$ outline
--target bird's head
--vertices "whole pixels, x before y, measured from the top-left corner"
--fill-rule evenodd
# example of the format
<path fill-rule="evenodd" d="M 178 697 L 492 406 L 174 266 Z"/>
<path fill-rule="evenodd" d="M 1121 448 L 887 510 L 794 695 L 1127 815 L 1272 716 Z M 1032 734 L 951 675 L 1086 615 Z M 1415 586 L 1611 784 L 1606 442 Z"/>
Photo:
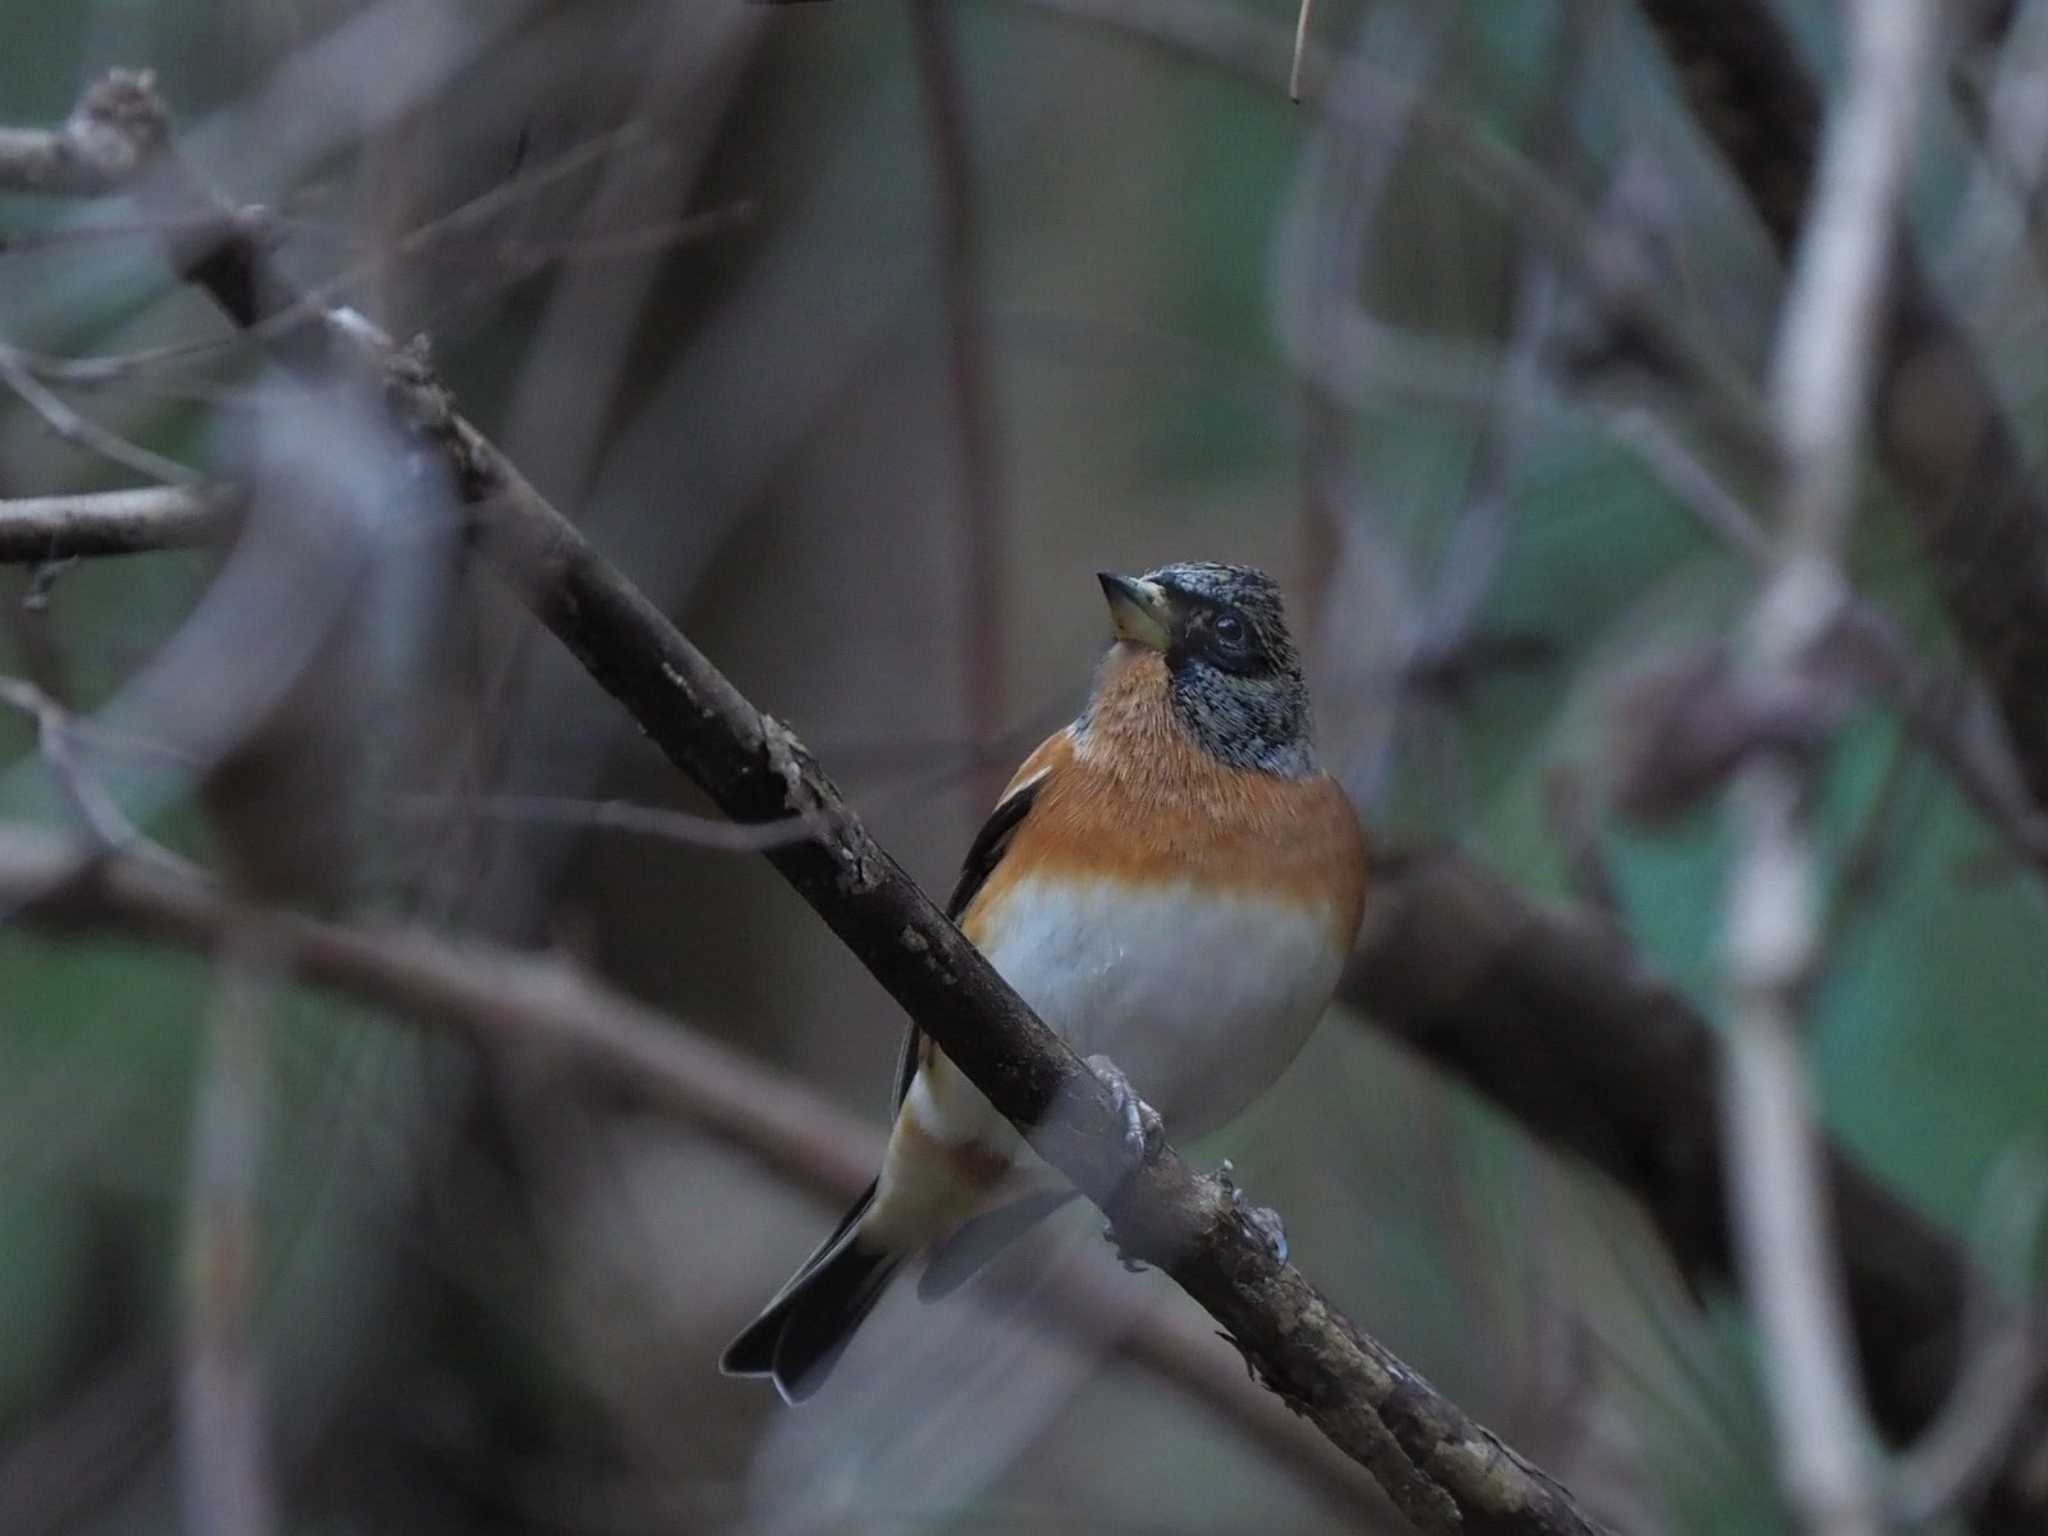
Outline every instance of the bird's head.
<path fill-rule="evenodd" d="M 1110 608 L 1116 650 L 1127 647 L 1163 656 L 1167 689 L 1176 718 L 1205 752 L 1231 766 L 1298 778 L 1315 772 L 1311 713 L 1299 657 L 1288 630 L 1279 587 L 1265 572 L 1247 566 L 1200 562 L 1168 564 L 1137 578 L 1103 572 L 1098 575 Z"/>

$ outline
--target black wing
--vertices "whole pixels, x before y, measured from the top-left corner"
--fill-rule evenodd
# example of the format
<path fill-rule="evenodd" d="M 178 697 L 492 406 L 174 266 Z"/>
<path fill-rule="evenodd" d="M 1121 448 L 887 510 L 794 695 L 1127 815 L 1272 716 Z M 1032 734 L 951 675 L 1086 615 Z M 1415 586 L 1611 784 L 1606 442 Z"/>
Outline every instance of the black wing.
<path fill-rule="evenodd" d="M 1046 778 L 1043 772 L 1000 801 L 977 834 L 963 862 L 962 871 L 946 907 L 946 917 L 957 923 L 1001 860 L 1017 830 L 1030 811 Z M 917 1070 L 919 1032 L 913 1024 L 906 1034 L 899 1062 L 892 1107 L 900 1107 Z"/>
<path fill-rule="evenodd" d="M 975 838 L 964 860 L 961 873 L 946 908 L 948 918 L 957 922 L 1000 862 L 1016 832 L 1033 805 L 1045 780 L 1045 774 L 1040 774 L 998 803 Z"/>

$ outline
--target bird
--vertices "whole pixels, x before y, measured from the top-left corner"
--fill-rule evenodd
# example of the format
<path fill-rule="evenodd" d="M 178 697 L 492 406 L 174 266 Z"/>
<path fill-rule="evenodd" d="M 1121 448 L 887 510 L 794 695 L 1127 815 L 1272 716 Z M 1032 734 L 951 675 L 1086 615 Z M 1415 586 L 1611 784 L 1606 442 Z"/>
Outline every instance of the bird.
<path fill-rule="evenodd" d="M 1023 761 L 970 846 L 946 913 L 1040 1017 L 1085 1057 L 1123 1115 L 1126 1156 L 1140 1162 L 1167 1128 L 1191 1141 L 1231 1121 L 1283 1073 L 1324 1013 L 1359 929 L 1366 889 L 1365 839 L 1349 797 L 1317 761 L 1309 696 L 1276 581 L 1249 565 L 1181 561 L 1136 577 L 1098 572 L 1113 632 L 1082 712 Z M 788 1403 L 815 1395 L 894 1275 L 921 1252 L 929 1255 L 918 1293 L 929 1301 L 956 1289 L 998 1250 L 1074 1194 L 930 1039 L 911 1027 L 899 1066 L 891 1131 L 878 1175 L 828 1237 L 720 1357 L 725 1375 L 769 1378 Z"/>

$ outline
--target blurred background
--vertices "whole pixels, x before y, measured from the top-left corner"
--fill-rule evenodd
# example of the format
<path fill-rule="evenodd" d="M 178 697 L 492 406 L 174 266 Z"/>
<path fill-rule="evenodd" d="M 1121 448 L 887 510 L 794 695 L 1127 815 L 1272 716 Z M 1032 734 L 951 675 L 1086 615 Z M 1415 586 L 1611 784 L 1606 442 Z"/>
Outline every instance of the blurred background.
<path fill-rule="evenodd" d="M 1643 960 L 1714 1018 L 1726 838 L 1717 806 L 1632 792 L 1643 724 L 1755 596 L 1739 520 L 1769 524 L 1769 482 L 1729 403 L 1764 377 L 1782 276 L 1768 239 L 1696 127 L 1640 11 L 1621 1 L 1320 0 L 1305 103 L 1286 97 L 1294 9 L 1280 0 L 859 0 L 775 8 L 705 0 L 0 0 L 0 124 L 54 127 L 108 67 L 153 69 L 186 156 L 262 225 L 293 276 L 425 350 L 469 417 L 758 704 L 802 735 L 887 847 L 939 892 L 1013 763 L 1076 710 L 1107 631 L 1093 573 L 1200 557 L 1263 564 L 1284 581 L 1309 659 L 1322 748 L 1386 852 L 1456 846 L 1533 899 L 1606 903 Z M 1370 1490 L 1285 1426 L 1263 1433 L 1118 1340 L 1140 1315 L 1244 1372 L 1191 1303 L 1159 1275 L 1124 1278 L 1086 1220 L 1056 1236 L 1059 1260 L 1129 1308 L 1049 1330 L 1003 1289 L 928 1310 L 896 1297 L 822 1400 L 798 1416 L 712 1362 L 838 1212 L 846 1192 L 730 1136 L 584 1082 L 545 1052 L 478 1048 L 305 986 L 235 987 L 228 967 L 171 947 L 14 921 L 0 927 L 0 1532 L 192 1529 L 180 1472 L 179 1343 L 214 1200 L 244 1213 L 253 1243 L 247 1318 L 277 1530 L 324 1532 L 1406 1530 Z M 565 651 L 465 557 L 451 494 L 390 447 L 371 412 L 279 389 L 123 203 L 0 197 L 0 345 L 20 377 L 145 455 L 57 432 L 34 390 L 0 389 L 0 498 L 146 484 L 172 465 L 249 486 L 255 515 L 236 548 L 0 568 L 0 672 L 78 716 L 72 754 L 147 836 L 279 903 L 543 949 L 721 1045 L 860 1161 L 882 1121 L 901 1017 L 764 861 L 664 827 L 595 827 L 609 804 L 709 810 Z M 1678 1535 L 1783 1529 L 1750 1325 L 1736 1301 L 1690 1291 L 1631 1200 L 1342 1007 L 1270 1096 L 1200 1154 L 1285 1213 L 1296 1262 L 1349 1313 L 1622 1530 Z M 2048 1114 L 2041 894 L 1893 709 L 1850 706 L 1822 778 L 1830 925 L 1811 1042 L 1827 1128 L 1882 1182 L 1962 1243 Z M 2037 447 L 2048 291 L 2025 221 L 2048 89 L 2048 6 L 2023 2 L 1951 35 L 1921 134 L 1912 209 L 1928 262 Z M 1737 384 L 1720 400 L 1673 378 L 1530 230 L 1544 188 L 1566 194 L 1606 272 L 1682 323 Z M 1873 478 L 1860 503 L 1852 574 L 1937 672 L 1954 660 L 1931 583 L 1892 495 Z M 0 816 L 76 834 L 77 799 L 23 710 L 0 711 Z M 1834 6 L 1778 6 L 1822 80 L 1840 71 Z"/>

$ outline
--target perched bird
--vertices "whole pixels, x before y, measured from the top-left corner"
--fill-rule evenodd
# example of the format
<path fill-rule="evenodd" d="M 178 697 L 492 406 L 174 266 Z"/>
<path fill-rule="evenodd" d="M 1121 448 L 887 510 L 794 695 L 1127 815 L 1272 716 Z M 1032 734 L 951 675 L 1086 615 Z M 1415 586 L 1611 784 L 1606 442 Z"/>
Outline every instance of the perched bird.
<path fill-rule="evenodd" d="M 1130 1155 L 1140 1159 L 1164 1120 L 1180 1138 L 1194 1139 L 1232 1119 L 1288 1067 L 1328 1003 L 1361 920 L 1366 858 L 1357 818 L 1342 788 L 1316 765 L 1308 695 L 1275 582 L 1255 568 L 1181 562 L 1136 579 L 1100 574 L 1115 632 L 1081 716 L 1043 743 L 1020 767 L 970 849 L 947 913 L 1041 1017 L 1083 1054 L 1124 1111 Z M 721 1359 L 727 1374 L 771 1377 L 786 1400 L 801 1401 L 817 1390 L 892 1275 L 912 1256 L 933 1250 L 919 1293 L 928 1299 L 955 1288 L 999 1247 L 1073 1194 L 934 1044 L 913 1029 L 904 1050 L 891 1135 L 878 1179 Z"/>

